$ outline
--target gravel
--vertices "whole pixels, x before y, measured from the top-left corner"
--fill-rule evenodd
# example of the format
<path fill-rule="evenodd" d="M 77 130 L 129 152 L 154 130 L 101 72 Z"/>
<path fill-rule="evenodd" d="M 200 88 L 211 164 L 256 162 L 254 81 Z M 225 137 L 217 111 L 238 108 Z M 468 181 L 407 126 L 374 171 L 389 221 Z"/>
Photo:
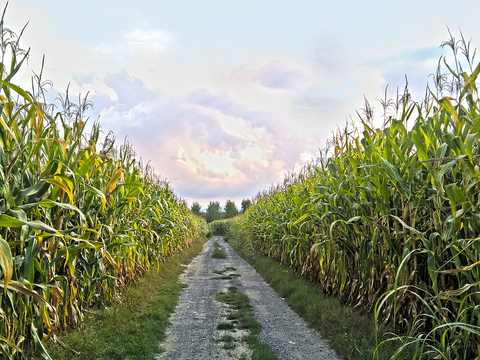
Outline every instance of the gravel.
<path fill-rule="evenodd" d="M 175 311 L 170 320 L 171 324 L 167 329 L 166 341 L 160 345 L 164 351 L 158 355 L 157 359 L 177 359 L 181 360 L 206 359 L 234 359 L 238 357 L 234 354 L 226 352 L 218 341 L 219 331 L 215 329 L 221 321 L 225 311 L 221 304 L 213 300 L 213 295 L 226 290 L 227 287 L 232 285 L 249 297 L 254 317 L 262 325 L 261 340 L 270 346 L 276 353 L 279 359 L 330 360 L 338 360 L 337 356 L 324 340 L 313 330 L 308 328 L 303 320 L 290 309 L 261 278 L 249 264 L 234 253 L 231 247 L 219 236 L 215 236 L 206 243 L 203 250 L 190 264 L 180 278 L 179 282 L 189 285 L 182 293 Z M 231 266 L 237 270 L 227 272 L 241 275 L 231 280 L 219 280 L 214 270 L 221 271 Z M 214 242 L 218 242 L 227 254 L 227 259 L 219 259 L 211 258 Z"/>

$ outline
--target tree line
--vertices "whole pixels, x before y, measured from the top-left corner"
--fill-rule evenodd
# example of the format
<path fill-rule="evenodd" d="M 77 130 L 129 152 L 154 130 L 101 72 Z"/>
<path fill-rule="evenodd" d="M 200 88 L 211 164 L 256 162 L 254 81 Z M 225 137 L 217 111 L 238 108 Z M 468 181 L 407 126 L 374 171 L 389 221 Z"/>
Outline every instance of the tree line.
<path fill-rule="evenodd" d="M 243 199 L 241 203 L 241 207 L 240 212 L 237 208 L 234 201 L 227 200 L 224 207 L 221 207 L 220 202 L 216 201 L 210 201 L 206 211 L 202 211 L 202 206 L 198 202 L 194 202 L 191 207 L 191 212 L 206 219 L 207 223 L 217 220 L 232 218 L 241 213 L 244 213 L 251 204 L 251 199 Z"/>

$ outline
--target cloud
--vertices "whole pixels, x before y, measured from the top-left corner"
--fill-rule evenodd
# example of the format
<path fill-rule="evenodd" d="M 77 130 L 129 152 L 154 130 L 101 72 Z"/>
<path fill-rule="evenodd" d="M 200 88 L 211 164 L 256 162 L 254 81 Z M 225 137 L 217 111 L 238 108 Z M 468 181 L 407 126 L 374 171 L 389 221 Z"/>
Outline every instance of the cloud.
<path fill-rule="evenodd" d="M 120 96 L 117 100 L 117 106 L 128 108 L 131 108 L 141 102 L 145 102 L 152 101 L 156 96 L 155 92 L 149 90 L 141 80 L 135 77 L 129 75 L 124 71 L 117 73 L 109 73 L 104 76 L 103 80 L 106 85 L 116 90 Z"/>
<path fill-rule="evenodd" d="M 302 74 L 300 70 L 294 69 L 289 69 L 285 68 L 278 63 L 272 61 L 266 65 L 259 68 L 259 69 L 254 76 L 254 80 L 266 87 L 278 89 L 290 89 L 294 87 L 301 78 Z"/>
<path fill-rule="evenodd" d="M 88 48 L 88 52 L 99 68 L 103 70 L 116 72 L 125 71 L 125 69 L 131 69 L 132 63 L 144 61 L 147 59 L 153 59 L 153 61 L 158 62 L 159 57 L 167 55 L 176 48 L 176 38 L 173 33 L 159 29 L 151 30 L 147 30 L 138 28 L 133 31 L 125 33 L 114 41 L 106 43 L 102 42 L 92 45 Z"/>
<path fill-rule="evenodd" d="M 258 190 L 276 182 L 295 165 L 304 160 L 305 142 L 281 124 L 275 114 L 248 108 L 244 105 L 235 101 L 224 91 L 213 93 L 202 88 L 181 97 L 170 97 L 145 88 L 139 79 L 129 79 L 125 81 L 134 84 L 133 89 L 138 88 L 149 101 L 127 101 L 132 88 L 125 86 L 114 87 L 119 97 L 116 103 L 104 108 L 100 114 L 100 120 L 105 132 L 112 129 L 119 140 L 128 135 L 128 140 L 145 162 L 150 160 L 157 173 L 167 176 L 181 196 L 195 198 L 214 198 L 220 196 L 241 196 L 252 195 Z M 112 74 L 105 77 L 111 87 L 127 74 Z"/>
<path fill-rule="evenodd" d="M 237 81 L 251 81 L 259 84 L 267 88 L 276 89 L 293 89 L 300 83 L 303 77 L 303 73 L 298 69 L 288 68 L 276 61 L 270 61 L 269 63 L 257 69 L 249 70 L 249 64 L 243 64 L 232 69 L 230 73 L 230 79 Z"/>
<path fill-rule="evenodd" d="M 184 97 L 189 103 L 196 104 L 208 108 L 216 109 L 227 115 L 244 119 L 248 119 L 248 122 L 257 127 L 265 127 L 268 132 L 275 136 L 277 135 L 282 125 L 277 121 L 273 121 L 275 114 L 264 109 L 253 109 L 235 100 L 224 90 L 217 93 L 213 93 L 205 89 L 198 89 L 189 93 Z"/>
<path fill-rule="evenodd" d="M 313 65 L 314 69 L 320 71 L 324 77 L 332 78 L 336 76 L 343 71 L 347 64 L 343 50 L 340 46 L 328 42 L 326 43 L 322 43 L 322 45 L 314 49 Z"/>
<path fill-rule="evenodd" d="M 149 30 L 137 29 L 132 32 L 128 33 L 124 36 L 125 43 L 125 47 L 132 53 L 141 52 L 145 52 L 153 54 L 163 53 L 167 48 L 173 44 L 174 40 L 174 36 L 170 33 L 165 31 L 157 30 Z"/>
<path fill-rule="evenodd" d="M 333 96 L 317 97 L 310 96 L 306 95 L 299 99 L 293 101 L 293 105 L 298 107 L 304 110 L 315 110 L 317 109 L 328 110 L 328 108 L 334 109 L 340 106 L 343 102 L 341 98 Z"/>
<path fill-rule="evenodd" d="M 92 80 L 85 80 L 81 77 L 73 78 L 73 82 L 70 83 L 69 88 L 70 93 L 75 95 L 79 93 L 85 96 L 88 92 L 89 97 L 103 97 L 111 101 L 117 101 L 118 97 L 116 91 L 105 83 L 105 79 L 98 76 L 93 76 Z"/>

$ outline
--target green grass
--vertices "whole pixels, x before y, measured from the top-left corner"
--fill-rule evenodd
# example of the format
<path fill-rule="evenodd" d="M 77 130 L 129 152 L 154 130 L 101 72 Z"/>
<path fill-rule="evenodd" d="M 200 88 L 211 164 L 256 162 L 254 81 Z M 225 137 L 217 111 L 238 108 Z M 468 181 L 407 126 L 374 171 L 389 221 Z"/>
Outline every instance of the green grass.
<path fill-rule="evenodd" d="M 234 267 L 228 266 L 230 267 L 227 267 L 222 270 L 214 270 L 213 273 L 214 273 L 221 276 L 214 277 L 211 279 L 220 280 L 229 280 L 240 277 L 241 275 L 236 273 L 224 274 L 227 272 L 237 271 L 236 270 Z"/>
<path fill-rule="evenodd" d="M 227 322 L 223 322 L 217 325 L 217 330 L 230 330 L 234 329 L 234 324 L 232 323 Z"/>
<path fill-rule="evenodd" d="M 222 270 L 214 270 L 213 272 L 217 274 L 222 275 L 226 272 L 232 271 L 236 271 L 236 268 L 229 266 L 227 267 L 226 267 Z"/>
<path fill-rule="evenodd" d="M 231 274 L 227 275 L 224 275 L 216 277 L 211 278 L 213 279 L 218 280 L 229 280 L 240 277 L 242 275 L 238 274 Z"/>
<path fill-rule="evenodd" d="M 277 359 L 276 355 L 267 344 L 261 342 L 260 339 L 261 325 L 252 317 L 251 308 L 249 297 L 238 291 L 234 286 L 230 286 L 227 293 L 220 293 L 215 295 L 214 299 L 228 305 L 229 310 L 226 318 L 232 322 L 224 322 L 220 323 L 217 329 L 221 329 L 234 331 L 238 329 L 248 330 L 248 334 L 242 339 L 252 351 L 252 360 L 273 360 Z M 223 345 L 225 346 L 232 346 L 229 342 Z M 223 341 L 223 337 L 219 340 Z"/>
<path fill-rule="evenodd" d="M 276 260 L 259 255 L 251 249 L 246 250 L 236 238 L 229 238 L 229 243 L 238 254 L 252 265 L 262 277 L 286 303 L 327 341 L 339 357 L 345 359 L 372 360 L 377 344 L 373 314 L 358 311 L 350 307 L 343 305 L 339 299 L 334 297 L 325 295 L 319 287 L 303 278 L 291 270 L 281 265 Z M 399 344 L 391 342 L 380 348 L 379 360 L 385 360 L 391 357 Z M 378 343 L 382 340 L 380 335 Z M 397 359 L 409 359 L 407 357 Z"/>
<path fill-rule="evenodd" d="M 217 243 L 219 242 L 214 242 L 214 249 L 211 255 L 212 258 L 226 258 L 227 256 L 225 252 L 224 250 L 223 252 L 221 245 Z"/>
<path fill-rule="evenodd" d="M 118 302 L 106 308 L 90 312 L 85 319 L 82 328 L 62 335 L 59 339 L 76 353 L 63 348 L 59 344 L 49 343 L 45 344 L 53 360 L 71 359 L 94 360 L 128 359 L 143 360 L 152 360 L 158 352 L 159 344 L 165 337 L 165 331 L 169 323 L 169 317 L 174 310 L 181 291 L 186 286 L 177 282 L 178 278 L 184 269 L 184 265 L 189 263 L 203 248 L 206 239 L 196 241 L 191 248 L 178 254 L 160 266 L 159 271 L 149 271 L 146 276 L 130 287 L 121 296 Z"/>
<path fill-rule="evenodd" d="M 223 342 L 223 348 L 227 350 L 231 350 L 235 348 L 235 341 L 234 337 L 228 334 L 224 334 L 220 339 L 221 342 Z"/>

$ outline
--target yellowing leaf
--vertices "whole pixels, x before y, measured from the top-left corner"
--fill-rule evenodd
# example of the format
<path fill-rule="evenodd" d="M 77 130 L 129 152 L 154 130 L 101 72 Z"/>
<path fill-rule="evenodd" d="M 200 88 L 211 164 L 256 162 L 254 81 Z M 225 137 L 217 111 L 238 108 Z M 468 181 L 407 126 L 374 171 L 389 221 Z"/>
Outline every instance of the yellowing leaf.
<path fill-rule="evenodd" d="M 480 261 L 475 262 L 475 263 L 468 266 L 464 267 L 461 269 L 453 269 L 440 271 L 436 271 L 436 272 L 441 273 L 447 273 L 445 274 L 454 273 L 460 273 L 462 272 L 469 271 L 475 267 L 476 266 L 480 264 Z"/>
<path fill-rule="evenodd" d="M 444 291 L 439 294 L 441 296 L 458 296 L 460 295 L 469 289 L 474 286 L 476 286 L 479 284 L 478 282 L 474 284 L 466 284 L 462 287 L 459 289 L 447 291 Z"/>
<path fill-rule="evenodd" d="M 123 172 L 124 174 L 125 170 L 121 168 L 118 168 L 110 180 L 107 184 L 105 191 L 105 195 L 107 195 L 111 193 L 115 188 L 118 180 L 122 174 Z"/>
<path fill-rule="evenodd" d="M 9 283 L 11 279 L 13 271 L 13 260 L 10 247 L 6 241 L 0 236 L 0 265 L 2 268 L 4 279 L 5 286 L 4 289 L 6 295 L 6 290 Z"/>
<path fill-rule="evenodd" d="M 73 204 L 73 194 L 69 187 L 64 183 L 63 179 L 59 178 L 54 178 L 56 179 L 48 179 L 47 182 L 48 183 L 55 185 L 61 189 L 62 191 L 68 195 L 70 205 L 71 204 Z"/>

